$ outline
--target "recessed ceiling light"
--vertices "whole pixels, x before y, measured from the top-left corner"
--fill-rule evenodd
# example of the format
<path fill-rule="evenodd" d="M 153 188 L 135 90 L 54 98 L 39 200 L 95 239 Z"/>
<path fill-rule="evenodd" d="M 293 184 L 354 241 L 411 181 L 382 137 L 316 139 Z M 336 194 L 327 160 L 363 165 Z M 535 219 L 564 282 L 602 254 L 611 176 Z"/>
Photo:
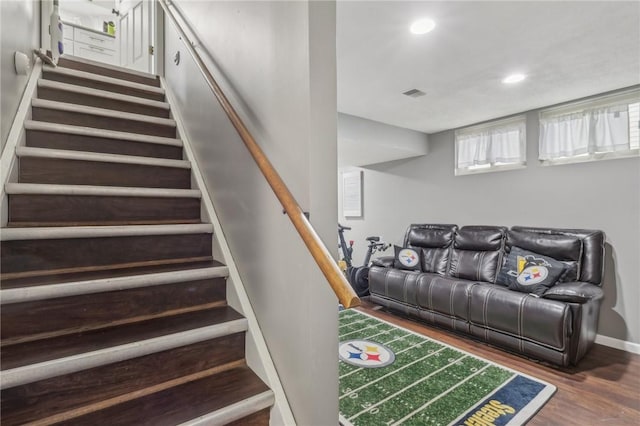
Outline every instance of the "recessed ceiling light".
<path fill-rule="evenodd" d="M 427 33 L 431 31 L 435 28 L 435 22 L 431 19 L 427 18 L 423 18 L 416 21 L 411 24 L 410 29 L 411 33 L 419 35 Z"/>
<path fill-rule="evenodd" d="M 508 84 L 512 84 L 517 83 L 523 81 L 526 77 L 526 75 L 519 73 L 515 73 L 517 74 L 512 74 L 508 76 L 502 80 L 502 83 Z"/>

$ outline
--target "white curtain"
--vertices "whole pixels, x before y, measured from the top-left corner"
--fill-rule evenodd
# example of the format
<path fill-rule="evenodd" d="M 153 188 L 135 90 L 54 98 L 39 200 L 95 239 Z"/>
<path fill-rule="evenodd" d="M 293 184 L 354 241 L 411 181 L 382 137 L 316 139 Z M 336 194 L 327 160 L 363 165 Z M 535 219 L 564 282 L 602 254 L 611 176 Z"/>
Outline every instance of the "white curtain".
<path fill-rule="evenodd" d="M 539 159 L 546 160 L 597 153 L 620 151 L 630 149 L 629 140 L 629 128 L 628 105 L 624 104 L 568 114 L 540 118 Z"/>
<path fill-rule="evenodd" d="M 457 149 L 457 168 L 465 168 L 482 165 L 492 165 L 498 163 L 519 163 L 524 161 L 523 155 L 522 142 L 524 135 L 524 124 L 516 124 L 503 127 L 483 130 L 478 132 L 456 135 Z"/>

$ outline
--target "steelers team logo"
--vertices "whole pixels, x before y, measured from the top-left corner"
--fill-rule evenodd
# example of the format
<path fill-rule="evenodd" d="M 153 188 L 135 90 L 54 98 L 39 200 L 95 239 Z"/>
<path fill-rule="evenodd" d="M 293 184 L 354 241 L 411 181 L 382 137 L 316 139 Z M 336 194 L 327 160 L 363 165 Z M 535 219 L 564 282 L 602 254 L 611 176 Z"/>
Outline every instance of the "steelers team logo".
<path fill-rule="evenodd" d="M 405 248 L 400 251 L 398 255 L 398 259 L 401 264 L 406 267 L 413 267 L 417 266 L 419 262 L 419 258 L 417 252 L 412 249 Z"/>
<path fill-rule="evenodd" d="M 526 267 L 518 276 L 517 281 L 518 283 L 525 286 L 537 284 L 541 282 L 548 277 L 548 269 L 544 266 L 536 265 Z"/>
<path fill-rule="evenodd" d="M 385 346 L 372 341 L 355 339 L 341 342 L 339 346 L 339 356 L 342 361 L 359 367 L 372 368 L 384 367 L 393 363 L 395 359 L 395 355 L 392 350 Z"/>

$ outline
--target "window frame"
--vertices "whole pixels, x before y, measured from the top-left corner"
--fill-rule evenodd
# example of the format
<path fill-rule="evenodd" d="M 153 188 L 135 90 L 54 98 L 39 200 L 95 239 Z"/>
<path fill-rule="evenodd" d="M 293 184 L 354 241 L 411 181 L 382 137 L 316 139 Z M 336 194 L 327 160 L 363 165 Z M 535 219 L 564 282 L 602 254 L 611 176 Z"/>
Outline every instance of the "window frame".
<path fill-rule="evenodd" d="M 542 141 L 542 123 L 544 119 L 565 115 L 582 113 L 591 110 L 623 103 L 629 105 L 640 103 L 640 88 L 633 88 L 610 94 L 602 95 L 587 99 L 565 103 L 557 106 L 541 109 L 538 113 L 539 132 L 538 141 L 538 160 L 541 166 L 550 166 L 590 162 L 615 159 L 633 158 L 640 156 L 640 147 L 634 148 L 624 151 L 601 152 L 562 157 L 554 159 L 540 159 L 540 148 Z M 630 126 L 632 125 L 630 116 Z"/>
<path fill-rule="evenodd" d="M 454 133 L 454 172 L 455 176 L 460 176 L 504 171 L 515 170 L 526 168 L 527 160 L 527 119 L 526 114 L 520 114 L 510 117 L 493 120 L 479 124 L 456 129 Z M 498 129 L 516 124 L 521 125 L 520 148 L 522 154 L 520 162 L 514 163 L 500 163 L 477 166 L 463 167 L 458 167 L 459 143 L 459 137 L 484 131 Z"/>

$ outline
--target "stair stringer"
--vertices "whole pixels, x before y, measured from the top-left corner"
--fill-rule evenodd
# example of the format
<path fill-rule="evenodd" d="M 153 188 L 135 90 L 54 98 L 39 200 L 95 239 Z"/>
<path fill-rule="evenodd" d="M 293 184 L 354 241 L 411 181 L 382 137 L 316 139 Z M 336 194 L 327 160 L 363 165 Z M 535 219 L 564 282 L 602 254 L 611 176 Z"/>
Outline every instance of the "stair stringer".
<path fill-rule="evenodd" d="M 229 305 L 241 313 L 246 319 L 248 323 L 248 330 L 246 334 L 246 361 L 250 368 L 270 387 L 274 394 L 275 401 L 271 414 L 270 425 L 296 425 L 295 420 L 285 393 L 265 340 L 245 289 L 235 262 L 227 242 L 220 222 L 195 156 L 174 96 L 164 77 L 160 77 L 162 87 L 165 91 L 166 100 L 171 106 L 171 117 L 176 121 L 177 138 L 182 140 L 185 159 L 191 163 L 192 178 L 196 187 L 202 194 L 201 200 L 204 212 L 213 226 L 214 242 L 214 254 L 217 250 L 229 271 L 229 276 L 227 282 L 227 297 Z"/>
<path fill-rule="evenodd" d="M 4 186 L 5 183 L 11 182 L 17 172 L 17 164 L 15 152 L 17 147 L 25 145 L 26 133 L 23 123 L 31 118 L 31 104 L 33 99 L 36 98 L 37 92 L 38 81 L 42 75 L 43 63 L 39 58 L 36 58 L 27 83 L 11 126 L 5 145 L 2 149 L 2 153 L 0 159 L 0 181 L 1 185 L 0 194 L 0 227 L 6 227 L 8 220 L 8 198 Z"/>

